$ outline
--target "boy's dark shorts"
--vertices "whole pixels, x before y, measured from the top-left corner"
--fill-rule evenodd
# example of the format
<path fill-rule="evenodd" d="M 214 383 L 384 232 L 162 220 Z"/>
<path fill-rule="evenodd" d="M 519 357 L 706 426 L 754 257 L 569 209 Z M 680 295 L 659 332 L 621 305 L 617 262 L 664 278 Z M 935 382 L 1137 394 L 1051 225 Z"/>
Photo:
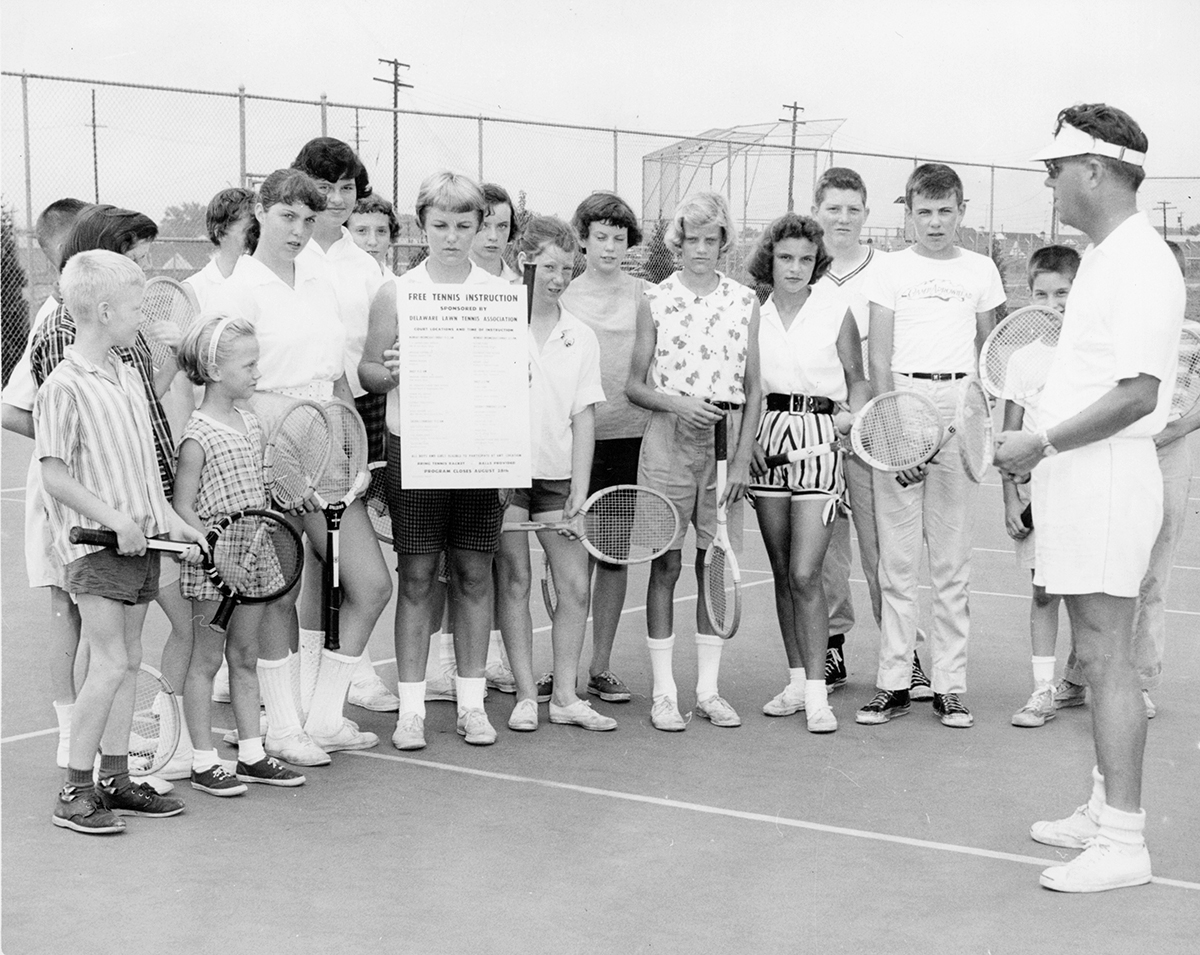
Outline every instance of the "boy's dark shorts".
<path fill-rule="evenodd" d="M 138 605 L 152 602 L 158 594 L 160 573 L 160 552 L 151 550 L 140 556 L 121 556 L 114 549 L 104 548 L 73 561 L 65 567 L 65 589 L 72 595 L 97 595 L 129 605 Z"/>
<path fill-rule="evenodd" d="M 523 509 L 530 515 L 545 514 L 564 511 L 570 492 L 570 479 L 559 480 L 534 478 L 531 488 L 515 488 L 510 505 Z"/>
<path fill-rule="evenodd" d="M 637 484 L 638 468 L 642 439 L 642 437 L 596 440 L 590 479 L 589 495 L 608 487 L 624 484 Z"/>

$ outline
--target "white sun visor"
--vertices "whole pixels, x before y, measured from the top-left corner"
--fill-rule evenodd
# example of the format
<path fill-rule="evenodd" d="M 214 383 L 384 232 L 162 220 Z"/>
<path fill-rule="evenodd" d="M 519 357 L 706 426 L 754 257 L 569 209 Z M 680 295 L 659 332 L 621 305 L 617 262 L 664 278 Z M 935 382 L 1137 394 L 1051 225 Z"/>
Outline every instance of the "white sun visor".
<path fill-rule="evenodd" d="M 1138 166 L 1143 166 L 1145 162 L 1145 153 L 1101 140 L 1071 125 L 1064 123 L 1051 144 L 1047 146 L 1031 157 L 1031 161 L 1041 161 L 1085 155 L 1097 155 L 1111 158 Z"/>

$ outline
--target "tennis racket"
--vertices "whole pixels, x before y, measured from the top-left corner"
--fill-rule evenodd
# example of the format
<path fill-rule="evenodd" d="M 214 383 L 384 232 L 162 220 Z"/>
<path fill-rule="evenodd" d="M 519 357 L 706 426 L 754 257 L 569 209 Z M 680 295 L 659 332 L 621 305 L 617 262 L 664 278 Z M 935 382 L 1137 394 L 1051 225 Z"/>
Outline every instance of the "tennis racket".
<path fill-rule="evenodd" d="M 371 469 L 370 481 L 363 498 L 368 515 L 377 538 L 381 543 L 390 544 L 394 543 L 390 509 L 387 502 L 386 489 L 386 473 L 383 467 Z"/>
<path fill-rule="evenodd" d="M 558 601 L 557 589 L 553 576 L 552 568 L 548 553 L 543 553 L 543 575 L 541 581 L 541 589 L 545 607 L 549 616 L 553 619 Z"/>
<path fill-rule="evenodd" d="M 1049 306 L 1033 305 L 1018 310 L 998 324 L 987 337 L 980 354 L 979 367 L 982 386 L 995 397 L 1014 401 L 1024 406 L 1039 394 L 1045 384 L 1057 345 L 1062 324 L 1062 315 Z"/>
<path fill-rule="evenodd" d="M 298 508 L 314 493 L 331 455 L 331 425 L 325 409 L 317 402 L 295 399 L 275 393 L 255 393 L 250 406 L 259 417 L 266 437 L 263 452 L 263 474 L 266 490 L 278 507 L 288 511 Z"/>
<path fill-rule="evenodd" d="M 324 583 L 323 619 L 325 636 L 325 649 L 340 650 L 339 627 L 339 612 L 342 600 L 340 581 L 340 524 L 347 506 L 367 488 L 370 478 L 366 430 L 357 412 L 351 405 L 337 400 L 325 402 L 324 409 L 330 428 L 331 447 L 326 466 L 312 495 L 322 510 L 326 524 L 326 547 L 323 571 Z"/>
<path fill-rule="evenodd" d="M 133 716 L 130 738 L 128 769 L 131 776 L 140 777 L 152 775 L 162 770 L 175 754 L 181 737 L 182 717 L 180 702 L 169 683 L 157 669 L 142 663 L 136 677 Z"/>
<path fill-rule="evenodd" d="M 933 452 L 921 461 L 920 465 L 929 464 L 953 437 L 958 439 L 958 450 L 965 473 L 975 483 L 981 483 L 993 459 L 994 447 L 991 409 L 986 393 L 977 379 L 971 377 L 964 385 L 959 397 L 953 422 L 944 428 L 943 434 Z M 896 481 L 905 487 L 909 484 L 898 475 Z"/>
<path fill-rule="evenodd" d="M 728 536 L 727 519 L 727 507 L 723 501 L 727 483 L 727 457 L 728 431 L 727 416 L 723 416 L 715 425 L 717 524 L 715 536 L 706 554 L 700 590 L 714 634 L 724 639 L 732 639 L 739 626 L 742 601 L 739 566 Z"/>
<path fill-rule="evenodd" d="M 282 514 L 265 509 L 247 509 L 225 516 L 210 528 L 206 535 L 209 551 L 204 560 L 204 568 L 211 582 L 223 598 L 210 624 L 213 629 L 225 630 L 236 603 L 262 603 L 277 599 L 291 590 L 299 580 L 303 565 L 303 548 L 301 536 Z M 72 543 L 117 547 L 117 534 L 110 530 L 95 530 L 76 526 L 71 528 L 69 538 Z M 147 541 L 148 548 L 181 555 L 194 545 L 177 541 L 152 538 Z"/>
<path fill-rule="evenodd" d="M 1172 399 L 1169 420 L 1177 419 L 1193 409 L 1200 400 L 1200 325 L 1186 323 L 1182 328 L 1176 377 Z"/>
<path fill-rule="evenodd" d="M 164 277 L 154 277 L 146 283 L 141 307 L 142 319 L 140 327 L 149 347 L 153 364 L 157 368 L 161 367 L 174 357 L 173 351 L 155 340 L 147 333 L 154 327 L 167 322 L 177 327 L 181 336 L 187 332 L 197 314 L 196 307 L 184 286 L 175 280 Z"/>
<path fill-rule="evenodd" d="M 505 532 L 520 532 L 550 530 L 568 530 L 575 534 L 588 552 L 597 559 L 614 564 L 631 564 L 651 561 L 668 550 L 679 531 L 679 515 L 674 505 L 666 496 L 655 490 L 637 485 L 615 485 L 598 491 L 587 499 L 577 515 L 569 520 L 546 522 L 506 522 L 501 529 Z"/>

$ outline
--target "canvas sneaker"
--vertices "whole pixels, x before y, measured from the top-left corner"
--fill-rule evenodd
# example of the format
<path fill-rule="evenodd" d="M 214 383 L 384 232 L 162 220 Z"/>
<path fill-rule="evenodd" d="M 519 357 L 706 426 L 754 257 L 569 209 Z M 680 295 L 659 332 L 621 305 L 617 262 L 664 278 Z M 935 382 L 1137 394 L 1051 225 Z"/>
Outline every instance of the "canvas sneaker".
<path fill-rule="evenodd" d="M 1070 708 L 1084 705 L 1086 701 L 1086 686 L 1074 683 L 1064 678 L 1055 687 L 1054 700 L 1057 708 Z"/>
<path fill-rule="evenodd" d="M 618 724 L 616 720 L 596 712 L 588 701 L 579 700 L 568 706 L 559 706 L 552 701 L 549 705 L 549 718 L 551 723 L 571 725 L 576 725 L 588 730 L 601 732 L 615 730 Z"/>
<path fill-rule="evenodd" d="M 204 771 L 193 770 L 190 777 L 192 788 L 220 797 L 234 797 L 247 793 L 248 787 L 235 776 L 227 771 L 223 765 L 219 763 Z"/>
<path fill-rule="evenodd" d="M 294 787 L 302 785 L 306 782 L 306 777 L 290 769 L 274 758 L 268 756 L 258 762 L 249 764 L 239 760 L 235 769 L 237 779 L 245 783 L 258 783 L 272 786 L 287 787 Z"/>
<path fill-rule="evenodd" d="M 922 669 L 918 655 L 914 652 L 913 658 L 912 673 L 909 692 L 909 698 L 913 701 L 924 701 L 931 700 L 934 695 L 930 681 Z"/>
<path fill-rule="evenodd" d="M 776 717 L 785 717 L 803 711 L 805 707 L 803 687 L 797 693 L 790 684 L 769 702 L 763 705 L 762 710 L 765 715 Z"/>
<path fill-rule="evenodd" d="M 471 708 L 459 712 L 457 720 L 456 729 L 459 735 L 463 736 L 467 743 L 473 745 L 493 745 L 496 741 L 497 735 L 495 730 L 490 723 L 484 710 L 480 708 Z"/>
<path fill-rule="evenodd" d="M 1129 846 L 1113 842 L 1101 835 L 1089 840 L 1084 851 L 1068 863 L 1047 868 L 1040 875 L 1040 885 L 1055 891 L 1075 893 L 1097 892 L 1149 883 L 1152 877 L 1151 863 L 1148 851 L 1144 843 L 1137 846 Z"/>
<path fill-rule="evenodd" d="M 969 710 L 961 701 L 957 693 L 939 694 L 935 692 L 933 700 L 933 712 L 938 715 L 942 724 L 952 728 L 970 728 L 973 724 L 973 717 Z"/>
<path fill-rule="evenodd" d="M 676 700 L 666 695 L 662 695 L 654 698 L 651 713 L 651 724 L 658 730 L 669 732 L 677 732 L 684 731 L 687 725 L 678 708 Z"/>
<path fill-rule="evenodd" d="M 825 664 L 825 680 L 828 693 L 844 686 L 848 682 L 843 649 L 839 647 L 831 647 L 827 649 Z"/>
<path fill-rule="evenodd" d="M 1013 715 L 1011 722 L 1013 726 L 1022 727 L 1040 727 L 1056 716 L 1056 706 L 1054 700 L 1055 691 L 1052 683 L 1035 690 L 1025 705 Z"/>
<path fill-rule="evenodd" d="M 153 818 L 163 818 L 175 816 L 183 812 L 184 808 L 183 801 L 173 796 L 162 796 L 147 784 L 130 782 L 118 788 L 112 785 L 110 780 L 100 780 L 96 789 L 100 799 L 106 809 L 120 816 L 126 815 Z"/>
<path fill-rule="evenodd" d="M 630 689 L 615 674 L 607 670 L 597 675 L 589 677 L 587 684 L 588 693 L 598 696 L 603 702 L 629 702 L 632 696 Z"/>
<path fill-rule="evenodd" d="M 909 692 L 903 690 L 892 691 L 880 689 L 870 701 L 856 713 L 856 723 L 867 725 L 873 725 L 885 723 L 894 718 L 909 714 L 910 708 Z"/>
<path fill-rule="evenodd" d="M 1088 805 L 1080 805 L 1069 817 L 1058 820 L 1034 822 L 1030 830 L 1031 838 L 1040 843 L 1057 847 L 1077 849 L 1083 848 L 1088 842 L 1099 834 L 1099 824 L 1091 818 L 1088 812 Z"/>
<path fill-rule="evenodd" d="M 696 710 L 701 716 L 710 721 L 713 725 L 721 727 L 737 727 L 741 725 L 740 717 L 729 703 L 718 695 L 696 703 Z"/>
<path fill-rule="evenodd" d="M 418 714 L 414 712 L 402 712 L 398 717 L 396 727 L 392 737 L 393 746 L 399 750 L 406 751 L 422 749 L 426 746 L 426 742 L 423 729 L 425 720 Z"/>

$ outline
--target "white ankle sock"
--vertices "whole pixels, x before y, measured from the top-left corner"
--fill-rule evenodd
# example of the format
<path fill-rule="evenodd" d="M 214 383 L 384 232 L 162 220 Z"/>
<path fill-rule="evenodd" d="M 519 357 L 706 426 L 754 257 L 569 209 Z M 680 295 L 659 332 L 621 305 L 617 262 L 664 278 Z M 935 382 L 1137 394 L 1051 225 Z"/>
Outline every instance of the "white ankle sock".
<path fill-rule="evenodd" d="M 1101 811 L 1099 821 L 1100 833 L 1113 842 L 1126 847 L 1140 847 L 1144 842 L 1144 831 L 1146 815 L 1143 809 L 1133 812 L 1123 811 L 1106 804 Z"/>
<path fill-rule="evenodd" d="M 483 709 L 486 690 L 486 681 L 485 677 L 471 678 L 455 676 L 457 706 L 460 713 L 469 709 Z"/>
<path fill-rule="evenodd" d="M 344 720 L 343 709 L 350 681 L 358 661 L 358 656 L 351 656 L 323 649 L 317 682 L 311 702 L 305 728 L 311 735 L 332 736 L 341 730 Z"/>
<path fill-rule="evenodd" d="M 806 672 L 804 667 L 788 667 L 789 678 L 788 689 L 795 695 L 803 694 L 806 680 Z"/>
<path fill-rule="evenodd" d="M 398 694 L 400 701 L 399 713 L 415 713 L 424 719 L 426 715 L 425 695 L 426 681 L 408 683 L 400 682 L 398 686 Z"/>
<path fill-rule="evenodd" d="M 352 679 L 353 683 L 365 683 L 374 682 L 378 677 L 370 657 L 369 651 L 365 650 L 359 658 L 354 671 Z"/>
<path fill-rule="evenodd" d="M 440 632 L 440 638 L 438 659 L 442 670 L 451 669 L 456 669 L 456 658 L 454 644 L 454 636 L 453 632 Z"/>
<path fill-rule="evenodd" d="M 192 766 L 193 772 L 204 772 L 213 768 L 218 765 L 219 761 L 216 749 L 206 750 L 193 749 Z"/>
<path fill-rule="evenodd" d="M 70 736 L 71 721 L 74 703 L 60 704 L 54 701 L 53 706 L 55 710 L 58 726 L 60 740 L 69 740 Z"/>
<path fill-rule="evenodd" d="M 1104 778 L 1100 773 L 1098 767 L 1094 767 L 1092 772 L 1093 780 L 1093 789 L 1088 803 L 1087 814 L 1092 821 L 1099 824 L 1100 816 L 1106 804 L 1106 792 Z"/>
<path fill-rule="evenodd" d="M 1035 687 L 1040 688 L 1053 683 L 1056 660 L 1056 656 L 1040 656 L 1035 655 L 1031 658 Z"/>
<path fill-rule="evenodd" d="M 300 731 L 302 726 L 294 694 L 293 679 L 294 671 L 298 671 L 298 658 L 290 652 L 286 658 L 278 660 L 259 659 L 256 668 L 270 729 L 270 735 L 275 738 L 284 738 Z"/>
<path fill-rule="evenodd" d="M 721 655 L 725 641 L 716 635 L 696 633 L 695 638 L 697 653 L 697 674 L 696 695 L 697 701 L 704 701 L 718 695 L 718 680 Z"/>
<path fill-rule="evenodd" d="M 647 636 L 647 645 L 649 649 L 652 667 L 652 697 L 666 696 L 677 701 L 677 687 L 673 677 L 673 649 L 675 642 L 675 634 L 669 637 L 664 639 L 653 639 Z"/>
<path fill-rule="evenodd" d="M 252 765 L 261 761 L 265 756 L 262 737 L 256 736 L 249 739 L 239 739 L 238 746 L 238 761 L 246 765 Z"/>
<path fill-rule="evenodd" d="M 817 680 L 806 680 L 804 686 L 805 709 L 810 714 L 828 706 L 828 698 L 827 689 L 824 679 Z"/>

